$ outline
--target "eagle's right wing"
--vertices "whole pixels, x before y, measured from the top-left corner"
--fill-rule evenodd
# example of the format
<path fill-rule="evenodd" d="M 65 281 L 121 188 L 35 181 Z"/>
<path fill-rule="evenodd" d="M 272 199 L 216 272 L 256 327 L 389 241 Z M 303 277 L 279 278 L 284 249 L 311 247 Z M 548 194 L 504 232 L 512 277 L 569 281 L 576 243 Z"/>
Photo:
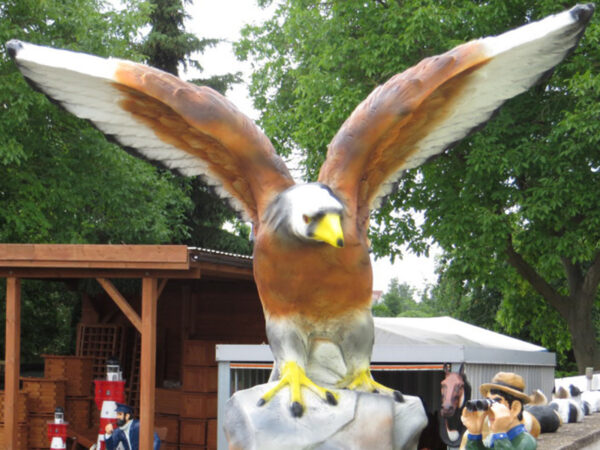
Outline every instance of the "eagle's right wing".
<path fill-rule="evenodd" d="M 370 209 L 376 207 L 381 198 L 390 192 L 404 170 L 419 166 L 429 158 L 442 152 L 484 124 L 506 100 L 525 91 L 562 60 L 576 45 L 594 11 L 594 4 L 576 6 L 570 10 L 495 36 L 468 42 L 441 55 L 425 59 L 415 66 L 395 76 L 372 92 L 354 111 L 333 139 L 329 147 L 326 160 L 321 169 L 319 180 L 328 185 L 341 197 L 361 230 L 365 231 Z"/>
<path fill-rule="evenodd" d="M 13 40 L 7 43 L 8 51 L 25 77 L 38 89 L 73 114 L 89 120 L 101 131 L 135 154 L 188 176 L 200 176 L 245 217 L 257 224 L 261 213 L 276 195 L 294 183 L 282 159 L 278 156 L 269 140 L 253 122 L 224 97 L 208 87 L 198 87 L 162 71 L 140 64 L 111 58 L 106 59 L 90 55 L 40 46 Z"/>

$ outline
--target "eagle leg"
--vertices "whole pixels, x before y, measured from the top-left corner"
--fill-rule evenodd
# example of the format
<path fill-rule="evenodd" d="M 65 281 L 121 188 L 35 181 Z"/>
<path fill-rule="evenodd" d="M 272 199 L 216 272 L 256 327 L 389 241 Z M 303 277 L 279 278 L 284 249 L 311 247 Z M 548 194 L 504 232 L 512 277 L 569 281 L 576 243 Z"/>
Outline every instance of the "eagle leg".
<path fill-rule="evenodd" d="M 402 393 L 387 387 L 375 381 L 372 376 L 369 369 L 365 368 L 357 372 L 357 374 L 349 381 L 343 380 L 337 385 L 346 389 L 377 393 L 383 393 L 394 397 L 397 402 L 405 402 Z"/>
<path fill-rule="evenodd" d="M 258 406 L 262 406 L 268 402 L 285 386 L 289 386 L 291 397 L 291 412 L 293 417 L 301 417 L 305 408 L 300 387 L 307 387 L 329 404 L 333 405 L 337 405 L 338 401 L 338 395 L 324 388 L 317 385 L 308 378 L 303 368 L 294 361 L 289 361 L 284 364 L 282 369 L 279 383 L 273 388 L 264 394 L 258 402 Z"/>

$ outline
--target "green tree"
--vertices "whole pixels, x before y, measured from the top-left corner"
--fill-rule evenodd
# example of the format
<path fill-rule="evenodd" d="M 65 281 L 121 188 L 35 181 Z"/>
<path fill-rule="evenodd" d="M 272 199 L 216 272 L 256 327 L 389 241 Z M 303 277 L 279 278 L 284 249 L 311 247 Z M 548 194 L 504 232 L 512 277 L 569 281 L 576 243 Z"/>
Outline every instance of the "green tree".
<path fill-rule="evenodd" d="M 388 290 L 384 293 L 380 302 L 372 307 L 373 315 L 375 316 L 388 317 L 409 316 L 416 312 L 417 308 L 417 304 L 414 298 L 415 290 L 408 283 L 399 283 L 398 278 L 392 278 L 389 283 Z"/>
<path fill-rule="evenodd" d="M 436 316 L 451 316 L 455 318 L 481 327 L 500 332 L 505 331 L 497 318 L 502 300 L 502 293 L 483 285 L 466 280 L 456 279 L 446 268 L 448 263 L 440 257 L 436 271 L 439 275 L 437 283 L 424 292 L 419 305 L 425 310 Z"/>
<path fill-rule="evenodd" d="M 147 64 L 156 67 L 175 75 L 179 75 L 179 70 L 182 65 L 184 69 L 190 68 L 201 74 L 203 67 L 194 55 L 203 53 L 207 48 L 218 45 L 222 40 L 211 38 L 201 38 L 191 33 L 185 31 L 184 20 L 189 17 L 185 11 L 185 5 L 193 2 L 190 0 L 148 0 L 152 11 L 150 15 L 151 29 L 141 46 L 141 51 L 147 58 Z M 209 78 L 193 78 L 190 82 L 201 85 L 209 86 L 224 94 L 232 84 L 241 82 L 241 72 L 210 76 Z"/>
<path fill-rule="evenodd" d="M 397 193 L 372 216 L 371 237 L 376 254 L 395 254 L 404 242 L 419 254 L 427 251 L 429 238 L 439 243 L 447 260 L 447 276 L 501 293 L 502 303 L 496 319 L 515 332 L 532 317 L 517 321 L 512 314 L 544 314 L 556 329 L 567 326 L 579 371 L 588 366 L 600 367 L 600 350 L 595 320 L 600 280 L 600 200 L 597 195 L 600 182 L 600 74 L 600 28 L 596 14 L 577 49 L 545 82 L 507 103 L 486 128 L 420 169 L 411 171 L 401 180 Z M 506 2 L 438 1 L 347 0 L 343 1 L 286 0 L 264 26 L 246 28 L 236 51 L 241 58 L 253 57 L 257 64 L 250 89 L 261 115 L 261 125 L 283 155 L 300 148 L 307 179 L 315 178 L 331 138 L 351 111 L 376 86 L 425 57 L 440 53 L 466 40 L 494 34 L 559 11 L 576 2 L 510 0 Z M 425 223 L 417 227 L 409 211 L 424 211 Z M 530 303 L 541 306 L 531 312 Z"/>
<path fill-rule="evenodd" d="M 149 59 L 148 64 L 178 76 L 179 64 L 190 65 L 201 70 L 200 64 L 189 56 L 192 52 L 203 51 L 205 47 L 216 44 L 218 40 L 210 39 L 201 39 L 190 33 L 184 31 L 184 20 L 186 16 L 184 8 L 184 0 L 148 0 L 152 7 L 152 11 L 150 15 L 151 30 L 142 45 L 142 51 Z"/>

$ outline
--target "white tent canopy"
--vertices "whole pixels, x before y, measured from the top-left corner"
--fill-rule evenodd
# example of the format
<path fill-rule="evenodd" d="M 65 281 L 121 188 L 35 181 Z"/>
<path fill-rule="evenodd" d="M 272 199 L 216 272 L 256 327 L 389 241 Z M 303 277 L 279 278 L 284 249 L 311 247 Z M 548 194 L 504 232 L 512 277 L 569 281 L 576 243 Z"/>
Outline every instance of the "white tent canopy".
<path fill-rule="evenodd" d="M 542 347 L 448 317 L 414 318 L 385 318 L 375 317 L 375 342 L 371 361 L 379 363 L 424 362 L 465 362 L 489 364 L 516 364 L 539 365 L 555 367 L 555 354 Z M 216 345 L 217 361 L 273 361 L 273 356 L 268 345 Z"/>
<path fill-rule="evenodd" d="M 378 317 L 374 318 L 375 324 L 375 345 L 390 346 L 420 345 L 451 346 L 480 347 L 533 352 L 548 351 L 543 347 L 539 346 L 476 326 L 446 316 L 444 317 L 418 318 L 384 318 Z"/>

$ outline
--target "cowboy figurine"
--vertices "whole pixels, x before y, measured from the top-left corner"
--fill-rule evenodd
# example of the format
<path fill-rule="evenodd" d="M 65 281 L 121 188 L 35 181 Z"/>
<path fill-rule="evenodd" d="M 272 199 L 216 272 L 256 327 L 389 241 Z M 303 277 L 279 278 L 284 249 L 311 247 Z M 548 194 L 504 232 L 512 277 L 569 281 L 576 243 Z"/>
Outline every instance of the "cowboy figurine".
<path fill-rule="evenodd" d="M 481 394 L 489 400 L 487 410 L 474 410 L 470 411 L 466 408 L 463 409 L 462 420 L 468 431 L 466 449 L 471 450 L 486 449 L 482 437 L 482 430 L 487 417 L 491 434 L 490 447 L 499 450 L 515 449 L 520 450 L 531 450 L 537 448 L 537 440 L 527 432 L 522 422 L 523 405 L 531 399 L 524 393 L 525 385 L 523 378 L 515 373 L 499 372 L 493 377 L 492 382 L 481 385 L 480 390 Z"/>
<path fill-rule="evenodd" d="M 125 450 L 139 450 L 139 420 L 133 418 L 133 411 L 131 407 L 125 404 L 117 403 L 116 409 L 117 419 L 116 423 L 118 428 L 114 429 L 112 423 L 107 424 L 105 428 L 105 440 L 106 450 L 116 450 L 121 443 Z M 154 433 L 154 442 L 153 449 L 158 450 L 160 447 L 160 441 L 156 433 Z"/>

